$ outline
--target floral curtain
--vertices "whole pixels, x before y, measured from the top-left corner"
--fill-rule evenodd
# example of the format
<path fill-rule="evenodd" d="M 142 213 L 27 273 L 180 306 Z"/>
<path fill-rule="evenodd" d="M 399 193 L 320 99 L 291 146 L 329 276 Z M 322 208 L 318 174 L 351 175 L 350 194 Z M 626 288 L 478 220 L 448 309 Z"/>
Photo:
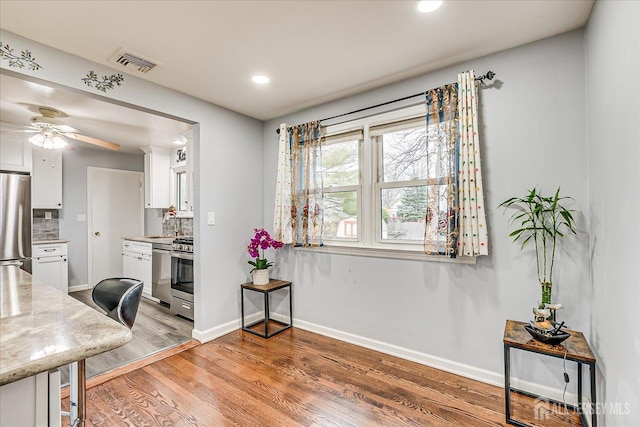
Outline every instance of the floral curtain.
<path fill-rule="evenodd" d="M 324 138 L 324 131 L 321 127 L 320 122 L 316 121 L 293 127 L 290 133 L 292 184 L 291 219 L 292 227 L 292 242 L 298 246 L 320 246 L 322 242 L 323 220 L 323 186 L 321 170 L 322 161 L 321 148 Z"/>
<path fill-rule="evenodd" d="M 292 219 L 291 215 L 292 199 L 292 178 L 290 137 L 287 124 L 283 122 L 280 126 L 279 139 L 279 147 L 275 203 L 273 233 L 275 240 L 281 241 L 285 244 L 289 244 L 293 243 L 292 232 Z"/>
<path fill-rule="evenodd" d="M 457 227 L 456 192 L 458 125 L 458 92 L 456 84 L 450 84 L 435 89 L 429 90 L 426 95 L 427 114 L 426 118 L 427 136 L 427 164 L 429 184 L 427 188 L 427 208 L 425 220 L 425 236 L 424 249 L 425 253 L 435 255 L 455 256 L 455 251 L 458 232 Z"/>
<path fill-rule="evenodd" d="M 469 256 L 488 255 L 488 234 L 486 224 L 482 179 L 481 174 L 480 147 L 478 133 L 478 119 L 477 86 L 473 70 L 458 74 L 458 109 L 460 136 L 459 147 L 459 172 L 458 193 L 460 221 L 457 256 Z"/>
<path fill-rule="evenodd" d="M 429 183 L 427 197 L 427 209 L 425 219 L 425 236 L 424 249 L 425 253 L 452 257 L 488 255 L 488 236 L 484 208 L 484 200 L 481 173 L 479 140 L 478 133 L 477 85 L 473 71 L 458 74 L 458 82 L 428 91 L 426 95 L 427 114 L 426 118 L 427 134 L 427 163 Z"/>

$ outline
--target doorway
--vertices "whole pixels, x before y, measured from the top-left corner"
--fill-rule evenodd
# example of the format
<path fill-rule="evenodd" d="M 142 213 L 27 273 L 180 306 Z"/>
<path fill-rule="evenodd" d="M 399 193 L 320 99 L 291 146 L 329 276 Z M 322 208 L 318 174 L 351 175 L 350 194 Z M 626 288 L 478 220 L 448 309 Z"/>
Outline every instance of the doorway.
<path fill-rule="evenodd" d="M 122 237 L 144 236 L 144 176 L 142 172 L 94 167 L 87 167 L 87 220 L 88 248 L 88 278 L 90 287 L 97 284 L 100 280 L 111 277 L 121 277 L 123 272 L 122 257 Z"/>

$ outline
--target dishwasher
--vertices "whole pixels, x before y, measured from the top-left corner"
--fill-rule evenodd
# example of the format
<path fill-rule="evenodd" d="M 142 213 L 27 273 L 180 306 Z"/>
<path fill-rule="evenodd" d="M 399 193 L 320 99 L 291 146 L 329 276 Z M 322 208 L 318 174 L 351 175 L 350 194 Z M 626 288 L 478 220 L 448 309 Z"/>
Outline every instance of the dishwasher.
<path fill-rule="evenodd" d="M 158 243 L 160 242 L 152 244 L 152 297 L 159 299 L 162 302 L 170 306 L 171 298 L 171 259 L 172 247 L 171 243 Z"/>

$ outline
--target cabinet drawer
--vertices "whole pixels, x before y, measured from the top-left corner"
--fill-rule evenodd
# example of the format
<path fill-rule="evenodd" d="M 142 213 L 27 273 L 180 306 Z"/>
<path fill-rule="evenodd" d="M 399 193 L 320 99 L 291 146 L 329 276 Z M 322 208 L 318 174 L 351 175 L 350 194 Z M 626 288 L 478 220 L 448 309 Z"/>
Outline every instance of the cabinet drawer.
<path fill-rule="evenodd" d="M 123 251 L 128 252 L 133 252 L 141 254 L 146 254 L 151 255 L 152 251 L 152 244 L 150 243 L 140 242 L 128 240 L 123 240 Z"/>
<path fill-rule="evenodd" d="M 67 243 L 59 243 L 57 244 L 41 244 L 33 246 L 33 256 L 34 258 L 54 256 L 67 256 Z"/>

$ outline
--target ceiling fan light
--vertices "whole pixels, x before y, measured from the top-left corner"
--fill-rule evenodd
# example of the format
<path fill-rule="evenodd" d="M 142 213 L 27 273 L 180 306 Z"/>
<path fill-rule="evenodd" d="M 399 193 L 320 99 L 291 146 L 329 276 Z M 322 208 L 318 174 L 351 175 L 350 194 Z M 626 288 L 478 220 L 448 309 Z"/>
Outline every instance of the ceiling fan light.
<path fill-rule="evenodd" d="M 29 141 L 34 145 L 41 147 L 43 147 L 44 140 L 45 138 L 43 134 L 41 133 L 37 133 L 29 138 Z"/>
<path fill-rule="evenodd" d="M 60 149 L 64 148 L 67 144 L 67 142 L 61 137 L 56 135 L 56 136 L 53 137 L 53 146 L 52 148 L 56 149 Z"/>

